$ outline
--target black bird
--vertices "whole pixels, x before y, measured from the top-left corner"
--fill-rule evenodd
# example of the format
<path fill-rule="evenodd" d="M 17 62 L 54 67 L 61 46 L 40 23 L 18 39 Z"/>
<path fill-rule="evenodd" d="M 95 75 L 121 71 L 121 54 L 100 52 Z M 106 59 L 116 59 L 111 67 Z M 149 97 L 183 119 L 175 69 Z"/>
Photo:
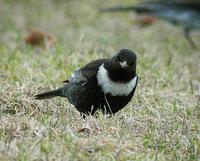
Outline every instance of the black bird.
<path fill-rule="evenodd" d="M 145 2 L 137 6 L 126 6 L 128 7 L 118 6 L 101 10 L 104 12 L 132 11 L 135 12 L 139 14 L 143 14 L 148 15 L 168 21 L 175 25 L 179 25 L 183 27 L 184 35 L 189 42 L 195 48 L 195 44 L 192 40 L 190 36 L 190 32 L 194 30 L 200 31 L 200 2 L 195 0 L 191 1 L 187 0 L 181 1 L 166 1 L 162 0 L 160 1 L 153 1 Z"/>
<path fill-rule="evenodd" d="M 89 114 L 94 115 L 97 110 L 101 111 L 105 114 L 114 114 L 123 108 L 131 99 L 134 94 L 137 85 L 138 79 L 136 72 L 136 62 L 137 58 L 136 54 L 132 51 L 128 49 L 122 49 L 110 59 L 101 59 L 95 60 L 91 62 L 74 72 L 68 80 L 64 81 L 65 85 L 55 90 L 46 92 L 35 96 L 36 99 L 46 99 L 51 98 L 57 96 L 63 97 L 67 97 L 68 101 L 75 106 L 76 109 L 84 116 Z"/>

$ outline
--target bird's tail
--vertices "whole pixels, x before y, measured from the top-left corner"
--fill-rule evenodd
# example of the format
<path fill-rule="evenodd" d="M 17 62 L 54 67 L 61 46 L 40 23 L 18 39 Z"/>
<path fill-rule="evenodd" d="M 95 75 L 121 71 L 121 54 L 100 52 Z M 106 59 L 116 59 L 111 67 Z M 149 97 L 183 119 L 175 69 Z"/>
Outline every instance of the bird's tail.
<path fill-rule="evenodd" d="M 142 6 L 126 6 L 128 7 L 124 6 L 119 6 L 107 8 L 101 9 L 100 12 L 125 12 L 132 11 L 138 13 L 145 13 L 150 12 L 150 9 L 146 7 L 141 5 Z"/>
<path fill-rule="evenodd" d="M 52 98 L 57 96 L 66 97 L 64 93 L 66 93 L 64 91 L 64 87 L 60 87 L 62 88 L 59 88 L 55 90 L 50 91 L 40 94 L 34 96 L 35 99 L 47 99 Z"/>

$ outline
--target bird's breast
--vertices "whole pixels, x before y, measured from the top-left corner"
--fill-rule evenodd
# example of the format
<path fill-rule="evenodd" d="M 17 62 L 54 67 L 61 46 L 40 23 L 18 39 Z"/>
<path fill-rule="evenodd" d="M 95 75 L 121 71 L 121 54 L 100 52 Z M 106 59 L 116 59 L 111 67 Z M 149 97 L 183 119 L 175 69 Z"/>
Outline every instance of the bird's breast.
<path fill-rule="evenodd" d="M 104 68 L 104 65 L 101 65 L 97 74 L 97 78 L 98 84 L 101 88 L 104 93 L 107 94 L 111 94 L 113 96 L 128 96 L 132 91 L 135 88 L 137 80 L 137 76 L 133 78 L 133 79 L 126 83 L 116 82 L 112 81 L 109 77 L 108 75 L 108 71 Z"/>

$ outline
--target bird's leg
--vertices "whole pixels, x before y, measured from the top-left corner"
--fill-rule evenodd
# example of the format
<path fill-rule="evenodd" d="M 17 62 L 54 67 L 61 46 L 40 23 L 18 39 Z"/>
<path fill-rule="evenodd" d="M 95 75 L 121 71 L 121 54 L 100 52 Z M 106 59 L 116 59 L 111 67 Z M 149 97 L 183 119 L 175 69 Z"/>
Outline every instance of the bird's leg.
<path fill-rule="evenodd" d="M 184 33 L 184 35 L 186 39 L 192 47 L 196 49 L 197 48 L 196 45 L 192 39 L 190 35 L 191 29 L 186 27 L 185 27 L 183 31 Z"/>

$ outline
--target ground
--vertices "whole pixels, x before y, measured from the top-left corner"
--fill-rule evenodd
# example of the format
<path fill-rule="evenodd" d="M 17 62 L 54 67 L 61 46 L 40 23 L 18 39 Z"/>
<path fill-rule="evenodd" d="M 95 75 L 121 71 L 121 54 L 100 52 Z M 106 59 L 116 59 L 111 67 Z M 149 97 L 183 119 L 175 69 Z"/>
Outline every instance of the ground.
<path fill-rule="evenodd" d="M 198 49 L 193 49 L 184 38 L 180 27 L 176 27 L 158 19 L 151 27 L 140 27 L 135 20 L 136 15 L 132 13 L 101 14 L 98 9 L 118 4 L 130 5 L 137 2 L 130 0 L 123 1 L 117 0 L 99 0 L 46 0 L 42 1 L 36 0 L 19 0 L 15 1 L 7 0 L 0 0 L 0 102 L 0 160 L 38 161 L 45 160 L 69 160 L 82 161 L 93 160 L 97 161 L 106 160 L 139 160 L 200 160 L 200 64 L 199 44 L 200 34 L 196 32 L 192 34 L 193 38 L 197 45 Z M 60 86 L 65 79 L 70 76 L 72 72 L 88 62 L 97 58 L 110 57 L 122 48 L 129 48 L 136 52 L 138 57 L 138 63 L 137 72 L 139 76 L 139 82 L 135 95 L 130 103 L 122 110 L 112 117 L 105 117 L 100 112 L 98 118 L 89 117 L 84 121 L 74 107 L 68 103 L 66 99 L 60 98 L 40 101 L 33 99 L 34 94 Z M 23 41 L 28 29 L 33 27 L 38 28 L 55 36 L 58 40 L 54 47 L 47 50 L 43 48 L 27 46 Z"/>

